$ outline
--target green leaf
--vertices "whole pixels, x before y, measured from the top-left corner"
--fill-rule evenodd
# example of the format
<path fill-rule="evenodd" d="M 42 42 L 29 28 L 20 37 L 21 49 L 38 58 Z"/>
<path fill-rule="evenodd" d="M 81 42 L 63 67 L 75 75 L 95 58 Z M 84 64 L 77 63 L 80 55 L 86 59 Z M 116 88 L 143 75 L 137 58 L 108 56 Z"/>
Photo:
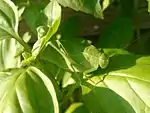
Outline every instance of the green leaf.
<path fill-rule="evenodd" d="M 60 85 L 60 84 L 62 85 L 59 87 L 63 88 L 67 87 L 67 86 L 75 83 L 74 77 L 78 76 L 79 78 L 79 74 L 77 73 L 74 74 L 73 72 L 67 71 L 67 68 L 66 70 L 62 68 L 59 68 L 61 67 L 54 64 L 56 63 L 52 63 L 48 60 L 40 60 L 40 62 L 42 65 L 44 70 L 51 74 L 56 79 L 58 84 Z M 61 97 L 59 92 L 58 96 L 59 94 L 59 99 Z M 52 70 L 49 69 L 50 67 L 51 69 Z"/>
<path fill-rule="evenodd" d="M 133 14 L 135 14 L 136 6 L 137 8 L 136 3 L 137 2 L 139 1 L 129 0 L 120 0 L 120 6 L 121 4 L 120 12 L 122 16 L 128 17 L 132 17 L 136 16 Z"/>
<path fill-rule="evenodd" d="M 68 69 L 68 67 L 64 58 L 65 56 L 64 55 L 59 49 L 57 45 L 58 44 L 54 42 L 52 43 L 50 42 L 45 49 L 40 55 L 40 58 L 53 64 L 54 64 L 63 69 Z"/>
<path fill-rule="evenodd" d="M 27 32 L 23 34 L 22 38 L 24 42 L 28 43 L 29 42 L 31 38 L 31 34 L 28 33 L 30 32 Z M 17 49 L 16 56 L 17 57 L 23 54 L 23 52 L 25 52 L 25 48 L 21 45 L 19 44 Z M 24 53 L 24 54 L 25 54 L 26 53 Z M 25 57 L 24 56 L 24 58 L 25 58 Z"/>
<path fill-rule="evenodd" d="M 104 69 L 105 68 L 106 68 L 109 62 L 107 55 L 106 55 L 95 47 L 91 45 L 86 41 L 82 39 L 74 38 L 73 37 L 69 40 L 67 39 L 71 37 L 62 37 L 62 39 L 54 40 L 50 41 L 44 51 L 40 54 L 40 58 L 44 60 L 54 64 L 58 66 L 59 68 L 64 69 L 68 71 L 77 72 L 84 72 L 84 71 L 88 73 L 93 71 L 97 70 L 99 66 Z M 72 43 L 73 42 L 75 43 Z M 88 46 L 89 45 L 91 46 Z"/>
<path fill-rule="evenodd" d="M 40 24 L 38 28 L 39 33 L 38 35 L 39 37 L 37 38 L 39 38 L 35 44 L 34 45 L 32 51 L 32 55 L 36 57 L 44 48 L 46 44 L 49 40 L 56 32 L 59 26 L 61 18 L 61 8 L 57 2 L 57 1 L 54 0 L 52 1 L 47 5 L 43 11 L 43 15 L 40 16 L 45 19 L 46 17 L 47 21 L 43 20 L 44 23 L 45 24 L 41 26 Z M 48 28 L 48 32 L 47 30 Z"/>
<path fill-rule="evenodd" d="M 17 41 L 14 39 L 10 38 L 8 39 L 4 39 L 0 41 L 0 69 L 13 68 L 18 67 L 20 63 L 20 59 L 21 60 L 19 56 L 17 57 L 16 58 L 16 54 L 18 50 L 18 48 L 17 50 L 18 45 Z"/>
<path fill-rule="evenodd" d="M 30 28 L 32 32 L 34 32 L 36 35 L 36 28 L 42 23 L 45 18 L 41 19 L 43 18 L 40 18 L 40 15 L 43 13 L 41 13 L 45 6 L 44 4 L 40 4 L 36 3 L 38 4 L 32 4 L 28 7 L 26 8 L 23 14 L 23 19 L 24 17 L 25 21 Z"/>
<path fill-rule="evenodd" d="M 103 0 L 102 5 L 102 7 L 103 11 L 109 7 L 114 0 Z"/>
<path fill-rule="evenodd" d="M 0 40 L 6 38 L 14 37 L 15 39 L 16 35 L 18 28 L 18 12 L 16 6 L 9 0 L 1 0 L 0 3 Z"/>
<path fill-rule="evenodd" d="M 46 48 L 41 54 L 41 58 L 52 63 L 53 63 L 59 67 L 66 70 L 74 72 L 82 72 L 88 69 L 93 68 L 89 62 L 89 60 L 88 62 L 83 54 L 85 47 L 90 44 L 86 41 L 82 39 L 76 39 L 72 37 L 70 40 L 64 39 L 66 38 L 58 39 L 58 41 L 55 37 L 56 40 L 53 40 L 49 42 Z M 75 43 L 72 43 L 73 42 Z"/>
<path fill-rule="evenodd" d="M 65 113 L 90 113 L 86 108 L 83 103 L 73 103 L 73 105 L 72 103 L 68 109 L 67 109 Z"/>
<path fill-rule="evenodd" d="M 93 1 L 89 0 L 57 0 L 59 3 L 65 7 L 69 7 L 77 11 L 81 11 L 86 13 L 94 15 L 94 16 L 99 18 L 103 18 L 103 12 L 100 5 L 99 0 L 91 0 Z"/>
<path fill-rule="evenodd" d="M 82 87 L 83 97 L 82 96 L 85 105 L 91 112 L 95 113 L 99 112 L 106 113 L 148 113 L 150 112 L 150 94 L 149 96 L 150 90 L 149 91 L 150 83 L 150 75 L 149 77 L 150 69 L 150 65 L 149 60 L 150 62 L 150 57 L 142 57 L 131 54 L 119 54 L 112 57 L 111 56 L 110 64 L 108 68 L 102 73 L 94 77 L 90 80 L 84 83 L 83 83 Z M 107 74 L 107 75 L 102 82 L 102 80 L 101 76 L 105 74 Z"/>
<path fill-rule="evenodd" d="M 63 39 L 67 37 L 69 38 L 72 37 L 76 37 L 80 35 L 78 34 L 82 31 L 81 30 L 83 27 L 81 23 L 80 17 L 76 15 L 74 16 L 72 16 L 69 18 L 64 22 L 63 23 L 60 27 L 61 37 L 62 35 Z"/>
<path fill-rule="evenodd" d="M 146 0 L 148 1 L 148 11 L 150 14 L 150 0 Z"/>
<path fill-rule="evenodd" d="M 38 113 L 59 113 L 59 108 L 58 103 L 53 85 L 50 79 L 43 73 L 38 69 L 35 67 L 29 67 L 26 69 L 17 69 L 13 70 L 9 73 L 8 71 L 7 73 L 1 72 L 0 75 L 0 90 L 1 88 L 0 95 L 0 112 L 3 113 L 5 112 L 10 113 Z"/>
<path fill-rule="evenodd" d="M 133 29 L 132 20 L 131 18 L 121 17 L 117 17 L 108 27 L 101 35 L 98 42 L 98 46 L 102 48 L 123 48 L 128 46 L 128 44 L 130 44 L 132 40 L 133 36 Z"/>

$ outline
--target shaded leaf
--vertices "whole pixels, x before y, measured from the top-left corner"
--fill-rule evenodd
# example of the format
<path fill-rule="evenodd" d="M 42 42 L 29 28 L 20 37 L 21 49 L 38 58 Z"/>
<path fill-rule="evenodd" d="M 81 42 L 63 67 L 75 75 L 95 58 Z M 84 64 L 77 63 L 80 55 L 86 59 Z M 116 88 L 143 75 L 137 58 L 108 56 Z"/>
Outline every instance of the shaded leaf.
<path fill-rule="evenodd" d="M 122 16 L 127 17 L 133 17 L 135 12 L 135 10 L 137 6 L 135 6 L 137 1 L 131 0 L 120 0 L 120 6 L 121 4 L 120 12 Z"/>
<path fill-rule="evenodd" d="M 94 15 L 94 16 L 99 18 L 103 18 L 103 12 L 101 8 L 101 6 L 99 2 L 99 0 L 91 0 L 93 1 L 89 0 L 70 0 L 72 1 L 68 0 L 57 0 L 59 3 L 65 7 L 69 7 L 77 11 L 82 11 L 86 13 L 88 13 Z"/>
<path fill-rule="evenodd" d="M 104 48 L 124 48 L 128 46 L 128 44 L 130 44 L 132 40 L 133 36 L 133 29 L 132 20 L 131 18 L 121 17 L 117 17 L 108 27 L 102 34 L 99 39 L 98 44 L 99 47 Z"/>
<path fill-rule="evenodd" d="M 44 51 L 40 54 L 40 57 L 46 61 L 47 61 L 54 64 L 63 69 L 68 69 L 68 67 L 64 58 L 65 57 L 61 51 L 61 49 L 60 51 L 57 45 L 58 44 L 54 42 L 49 44 L 48 44 Z"/>
<path fill-rule="evenodd" d="M 45 18 L 41 19 L 43 18 L 40 18 L 40 14 L 44 13 L 41 11 L 43 10 L 45 5 L 43 4 L 31 4 L 30 6 L 26 8 L 23 14 L 23 19 L 24 17 L 25 21 L 30 28 L 32 32 L 36 33 L 36 28 L 42 23 Z"/>
<path fill-rule="evenodd" d="M 70 37 L 75 37 L 79 36 L 79 32 L 80 33 L 82 28 L 83 28 L 81 24 L 80 17 L 75 15 L 76 16 L 73 16 L 69 18 L 64 22 L 63 23 L 60 27 L 61 37 L 62 35 L 63 39 L 67 37 L 70 39 Z"/>

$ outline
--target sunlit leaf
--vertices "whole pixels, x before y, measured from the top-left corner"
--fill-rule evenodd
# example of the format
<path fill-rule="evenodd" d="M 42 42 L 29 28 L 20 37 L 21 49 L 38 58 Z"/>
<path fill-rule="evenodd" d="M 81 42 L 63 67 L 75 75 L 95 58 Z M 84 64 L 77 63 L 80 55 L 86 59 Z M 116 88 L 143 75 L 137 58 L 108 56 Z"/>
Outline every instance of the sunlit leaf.
<path fill-rule="evenodd" d="M 150 14 L 150 0 L 146 0 L 148 1 L 148 11 Z"/>
<path fill-rule="evenodd" d="M 9 0 L 1 0 L 0 3 L 0 40 L 6 38 L 11 38 L 9 37 L 15 38 L 16 36 L 16 35 L 18 28 L 18 14 L 17 7 Z"/>
<path fill-rule="evenodd" d="M 107 74 L 107 75 L 102 82 L 102 75 L 104 74 L 100 74 L 94 77 L 82 86 L 83 96 L 84 103 L 89 110 L 94 113 L 101 112 L 114 113 L 118 112 L 119 113 L 149 113 L 150 111 L 150 103 L 149 101 L 150 97 L 149 92 L 150 94 L 149 86 L 150 88 L 150 78 L 149 74 L 150 62 L 149 64 L 150 57 L 142 57 L 130 54 L 121 55 L 120 53 L 120 55 L 116 55 L 111 58 L 110 64 L 108 68 L 102 73 Z M 93 103 L 92 105 L 90 104 Z"/>
<path fill-rule="evenodd" d="M 102 9 L 105 10 L 108 6 L 109 8 L 109 5 L 115 0 L 103 0 L 102 5 Z"/>
<path fill-rule="evenodd" d="M 90 113 L 84 105 L 83 103 L 73 103 L 73 105 L 72 103 L 68 109 L 67 109 L 65 113 Z"/>
<path fill-rule="evenodd" d="M 0 90 L 1 88 L 0 95 L 0 112 L 3 113 L 5 112 L 10 113 L 37 113 L 35 112 L 44 113 L 59 113 L 58 101 L 57 100 L 56 95 L 53 84 L 52 83 L 50 79 L 43 73 L 38 69 L 35 67 L 30 67 L 26 69 L 15 69 L 10 72 L 5 73 L 3 72 L 0 73 Z"/>
<path fill-rule="evenodd" d="M 16 55 L 16 54 L 18 50 L 17 51 L 18 45 L 18 44 L 16 40 L 11 38 L 7 38 L 9 39 L 4 39 L 0 41 L 0 69 L 13 68 L 18 67 L 20 63 L 20 59 L 19 55 L 17 58 Z"/>
<path fill-rule="evenodd" d="M 46 18 L 48 20 L 43 20 L 43 22 L 46 22 L 42 25 L 39 25 L 38 30 L 41 34 L 37 35 L 40 36 L 36 43 L 35 43 L 33 47 L 32 54 L 33 56 L 37 56 L 39 53 L 39 52 L 43 50 L 46 44 L 49 40 L 56 32 L 59 26 L 61 17 L 61 8 L 57 2 L 57 1 L 54 0 L 52 1 L 47 5 L 43 11 L 43 13 L 41 15 L 42 18 L 41 19 L 43 18 L 44 19 Z"/>

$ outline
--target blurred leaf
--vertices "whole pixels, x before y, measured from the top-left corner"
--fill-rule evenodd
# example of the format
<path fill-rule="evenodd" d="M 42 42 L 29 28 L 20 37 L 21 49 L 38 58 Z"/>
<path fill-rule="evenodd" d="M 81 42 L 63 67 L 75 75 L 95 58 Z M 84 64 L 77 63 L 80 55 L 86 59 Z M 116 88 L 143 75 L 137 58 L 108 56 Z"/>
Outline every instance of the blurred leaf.
<path fill-rule="evenodd" d="M 110 4 L 115 0 L 103 0 L 102 5 L 103 12 L 106 8 L 107 9 L 108 6 L 109 8 Z"/>
<path fill-rule="evenodd" d="M 82 27 L 81 23 L 80 18 L 79 16 L 73 16 L 69 18 L 64 22 L 63 23 L 60 28 L 61 36 L 66 37 L 70 38 L 68 37 L 74 37 L 79 36 L 80 30 L 81 32 Z"/>
<path fill-rule="evenodd" d="M 53 85 L 48 77 L 38 69 L 35 67 L 30 67 L 26 69 L 17 69 L 13 70 L 9 73 L 10 72 L 7 72 L 8 74 L 1 72 L 0 75 L 0 90 L 1 88 L 0 95 L 0 101 L 1 99 L 0 106 L 0 111 L 1 113 L 5 112 L 10 113 L 10 112 L 15 113 L 33 113 L 37 112 L 42 113 L 59 113 L 59 108 L 58 103 Z"/>
<path fill-rule="evenodd" d="M 68 109 L 67 109 L 65 113 L 90 113 L 85 107 L 83 103 L 73 103 L 73 105 L 72 103 Z"/>
<path fill-rule="evenodd" d="M 18 50 L 17 47 L 18 49 L 18 44 L 16 40 L 11 38 L 7 39 L 4 39 L 0 41 L 0 69 L 14 68 L 19 66 L 21 58 L 20 60 L 20 57 L 16 57 L 16 54 Z"/>
<path fill-rule="evenodd" d="M 23 37 L 23 39 L 27 44 L 29 42 L 31 38 L 31 34 L 29 32 L 25 32 L 27 33 L 24 33 L 22 39 Z"/>
<path fill-rule="evenodd" d="M 101 48 L 124 48 L 128 46 L 128 44 L 130 44 L 132 40 L 133 36 L 133 30 L 132 19 L 130 18 L 123 17 L 119 17 L 115 19 L 101 35 L 98 42 L 98 46 Z"/>
<path fill-rule="evenodd" d="M 147 0 L 148 4 L 148 11 L 150 14 L 150 0 Z"/>
<path fill-rule="evenodd" d="M 136 6 L 135 5 L 136 1 L 139 1 L 137 0 L 120 0 L 120 6 L 121 4 L 120 12 L 122 16 L 127 17 L 134 17 L 135 15 L 134 16 Z"/>
<path fill-rule="evenodd" d="M 150 97 L 149 93 L 150 81 L 149 71 L 150 65 L 150 57 L 142 57 L 131 54 L 127 54 L 123 55 L 124 54 L 117 55 L 113 56 L 110 61 L 109 67 L 103 72 L 107 75 L 103 81 L 100 79 L 103 74 L 99 74 L 95 76 L 90 80 L 85 83 L 84 82 L 82 88 L 83 96 L 83 100 L 86 107 L 88 108 L 90 112 L 96 113 L 101 112 L 106 113 L 104 112 L 111 113 L 149 113 L 150 111 L 150 101 L 149 103 Z"/>
<path fill-rule="evenodd" d="M 21 55 L 22 55 L 22 54 L 25 50 L 23 46 L 19 44 L 17 50 L 15 57 L 16 56 L 17 57 Z M 31 38 L 31 34 L 30 36 L 29 32 L 27 32 L 23 34 L 22 38 L 24 41 L 24 42 L 28 43 Z M 24 58 L 25 58 L 25 57 L 24 56 Z"/>
<path fill-rule="evenodd" d="M 18 5 L 16 6 L 20 6 L 27 5 L 28 4 L 30 0 L 11 0 L 16 4 Z"/>
<path fill-rule="evenodd" d="M 37 28 L 39 24 L 37 24 L 41 22 L 39 21 L 43 21 L 44 18 L 40 20 L 39 18 L 40 18 L 41 11 L 44 9 L 45 5 L 43 4 L 32 4 L 28 6 L 25 10 L 23 14 L 23 19 L 24 17 L 25 21 L 30 28 L 32 32 L 36 33 L 36 28 Z"/>
<path fill-rule="evenodd" d="M 59 3 L 65 7 L 69 7 L 77 11 L 80 11 L 94 15 L 94 16 L 99 18 L 103 18 L 103 12 L 100 5 L 99 0 L 91 0 L 93 1 L 89 0 L 57 0 Z"/>
<path fill-rule="evenodd" d="M 24 6 L 20 7 L 18 10 L 19 20 L 23 19 L 22 18 L 22 16 L 24 12 L 26 7 Z"/>
<path fill-rule="evenodd" d="M 17 7 L 9 0 L 0 0 L 0 40 L 6 38 L 11 38 L 9 37 L 16 38 L 16 34 L 18 29 L 18 14 Z"/>
<path fill-rule="evenodd" d="M 150 42 L 149 31 L 146 31 L 146 33 L 142 33 L 140 34 L 140 38 L 139 38 L 132 43 L 128 48 L 129 51 L 133 53 L 138 54 L 149 55 L 150 53 L 150 48 L 149 44 Z"/>

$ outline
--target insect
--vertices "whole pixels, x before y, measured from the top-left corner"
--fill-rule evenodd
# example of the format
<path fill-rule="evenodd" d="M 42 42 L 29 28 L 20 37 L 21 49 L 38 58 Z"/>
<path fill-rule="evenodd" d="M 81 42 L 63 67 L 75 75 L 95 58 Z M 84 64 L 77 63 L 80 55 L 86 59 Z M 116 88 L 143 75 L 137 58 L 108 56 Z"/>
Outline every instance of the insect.
<path fill-rule="evenodd" d="M 91 45 L 87 47 L 84 49 L 84 50 L 83 54 L 85 58 L 89 63 L 90 67 L 89 65 L 89 69 L 86 70 L 85 73 L 89 73 L 95 71 L 100 67 L 102 69 L 104 69 L 108 66 L 109 62 L 109 56 L 106 56 L 108 55 L 104 53 L 103 49 L 97 49 L 95 46 Z"/>

